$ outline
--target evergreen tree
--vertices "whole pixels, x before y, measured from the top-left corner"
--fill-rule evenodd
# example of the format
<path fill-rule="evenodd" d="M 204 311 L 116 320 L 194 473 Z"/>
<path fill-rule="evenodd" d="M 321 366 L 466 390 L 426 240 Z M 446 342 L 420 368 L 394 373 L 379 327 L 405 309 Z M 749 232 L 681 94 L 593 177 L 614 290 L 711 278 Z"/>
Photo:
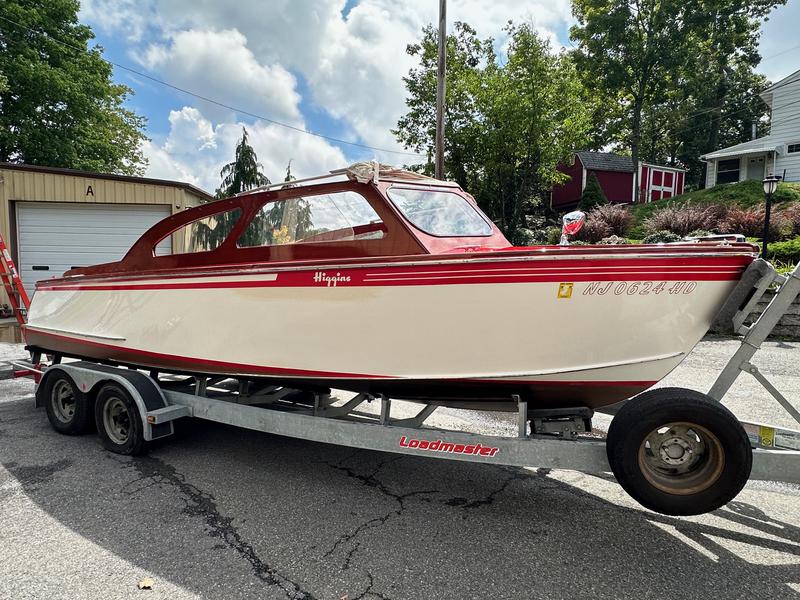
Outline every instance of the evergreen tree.
<path fill-rule="evenodd" d="M 594 172 L 592 172 L 588 177 L 586 186 L 583 191 L 579 203 L 578 208 L 582 211 L 587 212 L 599 205 L 608 203 L 608 200 L 604 193 Z"/>
<path fill-rule="evenodd" d="M 241 140 L 237 143 L 234 160 L 223 167 L 220 173 L 222 180 L 221 187 L 216 191 L 217 198 L 226 198 L 257 187 L 271 184 L 270 180 L 262 173 L 263 165 L 259 163 L 255 150 L 249 143 L 247 130 L 243 126 Z"/>
<path fill-rule="evenodd" d="M 241 140 L 237 143 L 234 160 L 223 167 L 220 173 L 222 180 L 221 186 L 216 190 L 216 197 L 221 200 L 272 182 L 262 173 L 263 166 L 259 162 L 255 151 L 249 143 L 247 130 L 243 127 Z M 222 213 L 197 222 L 193 228 L 192 243 L 194 247 L 209 250 L 214 249 L 225 240 L 241 215 L 239 210 Z M 241 246 L 258 246 L 263 244 L 266 238 L 265 216 L 261 210 L 247 228 L 238 241 Z"/>

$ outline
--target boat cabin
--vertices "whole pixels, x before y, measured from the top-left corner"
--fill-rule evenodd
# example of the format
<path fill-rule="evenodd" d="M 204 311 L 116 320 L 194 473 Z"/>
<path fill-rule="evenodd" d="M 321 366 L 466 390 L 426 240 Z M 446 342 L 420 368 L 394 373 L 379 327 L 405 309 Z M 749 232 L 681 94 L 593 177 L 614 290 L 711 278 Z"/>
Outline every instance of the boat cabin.
<path fill-rule="evenodd" d="M 269 186 L 186 210 L 157 223 L 140 238 L 120 262 L 70 270 L 66 276 L 167 270 L 271 262 L 334 260 L 483 251 L 510 247 L 510 243 L 477 205 L 474 198 L 453 183 L 435 180 L 413 172 L 391 169 L 372 163 L 361 163 L 327 176 Z"/>

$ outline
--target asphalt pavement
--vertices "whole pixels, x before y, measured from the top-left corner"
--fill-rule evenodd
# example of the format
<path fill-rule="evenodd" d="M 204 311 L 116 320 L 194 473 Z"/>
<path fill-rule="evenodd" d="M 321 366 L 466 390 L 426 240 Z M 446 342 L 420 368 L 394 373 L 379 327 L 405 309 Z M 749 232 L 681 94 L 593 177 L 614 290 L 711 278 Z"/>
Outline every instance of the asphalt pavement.
<path fill-rule="evenodd" d="M 0 381 L 0 599 L 164 599 L 207 598 L 311 599 L 682 598 L 800 598 L 800 486 L 751 481 L 735 501 L 715 513 L 691 518 L 665 517 L 643 509 L 626 495 L 613 479 L 572 472 L 516 469 L 393 455 L 294 440 L 202 422 L 186 422 L 177 437 L 154 447 L 146 457 L 130 458 L 104 452 L 95 436 L 66 437 L 52 431 L 43 410 L 33 408 L 33 383 L 26 380 Z M 728 339 L 705 341 L 664 383 L 706 391 L 736 344 Z M 755 361 L 789 397 L 800 399 L 800 343 L 770 343 Z M 743 379 L 731 392 L 729 405 L 738 416 L 791 426 L 791 422 L 753 382 Z M 513 422 L 489 415 L 447 410 L 437 416 L 441 425 L 492 432 L 513 431 Z M 22 356 L 21 346 L 0 345 L 0 356 Z M 152 589 L 140 590 L 136 585 L 147 576 L 153 579 Z"/>

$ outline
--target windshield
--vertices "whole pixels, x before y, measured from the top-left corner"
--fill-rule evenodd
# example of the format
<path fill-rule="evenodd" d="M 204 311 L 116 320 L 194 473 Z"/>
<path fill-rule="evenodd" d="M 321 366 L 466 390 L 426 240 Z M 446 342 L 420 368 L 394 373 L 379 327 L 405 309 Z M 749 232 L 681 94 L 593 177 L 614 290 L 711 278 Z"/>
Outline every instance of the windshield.
<path fill-rule="evenodd" d="M 454 193 L 403 188 L 391 188 L 388 192 L 389 197 L 411 223 L 425 232 L 437 236 L 489 236 L 492 232 L 491 226 L 472 205 L 468 200 Z"/>

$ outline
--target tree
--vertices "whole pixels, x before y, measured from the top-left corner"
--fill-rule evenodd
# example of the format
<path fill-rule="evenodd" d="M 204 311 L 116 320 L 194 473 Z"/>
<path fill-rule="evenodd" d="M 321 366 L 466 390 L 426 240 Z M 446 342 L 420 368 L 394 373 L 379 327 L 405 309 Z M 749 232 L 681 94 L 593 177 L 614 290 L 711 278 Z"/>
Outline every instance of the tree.
<path fill-rule="evenodd" d="M 223 167 L 220 173 L 222 180 L 221 186 L 216 193 L 217 198 L 227 198 L 254 188 L 271 184 L 270 180 L 262 173 L 263 165 L 258 160 L 256 152 L 249 143 L 247 130 L 243 126 L 241 140 L 237 143 L 234 160 Z"/>
<path fill-rule="evenodd" d="M 682 61 L 683 12 L 681 0 L 573 0 L 573 14 L 579 23 L 570 29 L 570 35 L 579 45 L 574 53 L 577 65 L 585 79 L 607 97 L 616 97 L 622 108 L 622 123 L 616 128 L 624 133 L 634 165 L 639 165 L 643 112 L 662 98 L 672 69 Z M 635 189 L 639 188 L 638 169 L 634 169 Z"/>
<path fill-rule="evenodd" d="M 292 160 L 290 159 L 287 165 L 286 174 L 284 180 L 288 185 L 282 187 L 291 187 L 291 182 L 296 180 L 296 177 L 292 174 L 291 169 L 291 164 Z"/>
<path fill-rule="evenodd" d="M 608 203 L 608 200 L 594 172 L 592 172 L 587 180 L 586 186 L 583 191 L 579 203 L 578 208 L 582 211 L 586 212 L 600 205 Z"/>
<path fill-rule="evenodd" d="M 785 4 L 786 0 L 687 0 L 685 11 L 687 52 L 682 86 L 684 94 L 683 119 L 677 120 L 675 136 L 679 150 L 678 157 L 690 170 L 687 181 L 696 185 L 703 182 L 704 167 L 698 156 L 717 149 L 749 140 L 753 121 L 757 123 L 757 133 L 762 136 L 768 128 L 767 107 L 758 95 L 768 84 L 766 78 L 754 72 L 761 59 L 758 50 L 761 23 L 776 6 Z"/>
<path fill-rule="evenodd" d="M 263 166 L 258 160 L 256 152 L 249 143 L 247 130 L 243 126 L 241 140 L 237 143 L 234 160 L 224 165 L 220 172 L 222 182 L 216 193 L 217 199 L 224 199 L 260 186 L 270 185 L 270 180 L 262 173 Z M 198 222 L 192 231 L 192 246 L 208 249 L 216 248 L 228 235 L 241 215 L 239 209 L 231 211 L 224 212 Z M 267 234 L 266 216 L 263 209 L 256 215 L 240 238 L 241 246 L 258 246 L 263 244 Z"/>
<path fill-rule="evenodd" d="M 579 24 L 570 33 L 579 44 L 575 57 L 586 87 L 602 100 L 593 133 L 595 147 L 610 146 L 630 151 L 636 161 L 640 156 L 648 161 L 682 165 L 688 168 L 687 186 L 702 184 L 704 167 L 698 156 L 716 149 L 749 140 L 752 122 L 757 122 L 759 134 L 763 134 L 768 126 L 767 108 L 758 95 L 767 85 L 766 79 L 753 71 L 759 62 L 758 41 L 760 25 L 770 11 L 784 0 L 574 0 L 574 11 Z"/>
<path fill-rule="evenodd" d="M 445 172 L 474 196 L 480 205 L 513 242 L 525 224 L 525 215 L 543 209 L 553 184 L 563 182 L 567 176 L 557 170 L 558 163 L 566 160 L 589 141 L 591 107 L 587 105 L 574 65 L 568 55 L 551 53 L 548 43 L 540 38 L 530 25 L 508 26 L 509 43 L 506 64 L 499 64 L 493 49 L 493 39 L 480 40 L 469 25 L 456 22 L 455 33 L 447 39 L 448 62 L 445 141 Z M 423 30 L 422 41 L 408 47 L 408 53 L 421 61 L 404 79 L 408 90 L 408 111 L 399 121 L 395 134 L 406 147 L 432 156 L 435 139 L 435 104 L 437 53 L 437 31 L 430 26 Z M 432 174 L 433 166 L 430 160 L 417 168 Z"/>
<path fill-rule="evenodd" d="M 266 214 L 265 231 L 264 235 L 265 243 L 291 243 L 313 234 L 312 227 L 312 218 L 310 201 L 299 197 L 291 200 L 280 200 L 270 204 L 271 208 Z M 287 165 L 286 174 L 284 179 L 285 185 L 281 186 L 281 190 L 294 187 L 292 182 L 296 180 L 291 171 L 291 159 Z"/>
<path fill-rule="evenodd" d="M 145 119 L 123 106 L 133 91 L 126 86 L 112 83 L 112 66 L 102 58 L 102 47 L 88 45 L 94 36 L 90 28 L 77 21 L 78 0 L 4 0 L 0 5 L 0 161 L 14 162 L 126 174 L 142 174 L 147 163 L 141 151 Z"/>

